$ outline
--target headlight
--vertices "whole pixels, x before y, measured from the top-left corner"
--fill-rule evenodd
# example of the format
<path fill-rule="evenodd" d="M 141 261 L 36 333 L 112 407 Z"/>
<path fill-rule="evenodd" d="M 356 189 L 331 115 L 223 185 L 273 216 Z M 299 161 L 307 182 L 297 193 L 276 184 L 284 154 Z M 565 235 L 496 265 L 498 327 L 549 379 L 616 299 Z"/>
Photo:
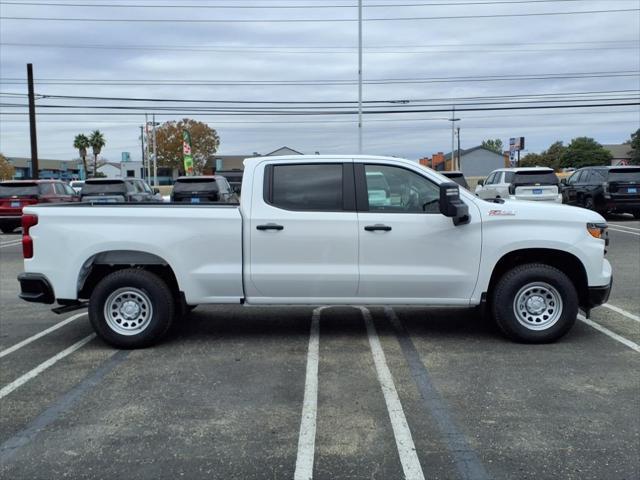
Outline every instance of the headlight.
<path fill-rule="evenodd" d="M 587 230 L 591 236 L 595 238 L 605 240 L 605 247 L 609 245 L 608 227 L 606 223 L 587 223 Z M 607 252 L 606 248 L 605 249 L 605 255 Z"/>

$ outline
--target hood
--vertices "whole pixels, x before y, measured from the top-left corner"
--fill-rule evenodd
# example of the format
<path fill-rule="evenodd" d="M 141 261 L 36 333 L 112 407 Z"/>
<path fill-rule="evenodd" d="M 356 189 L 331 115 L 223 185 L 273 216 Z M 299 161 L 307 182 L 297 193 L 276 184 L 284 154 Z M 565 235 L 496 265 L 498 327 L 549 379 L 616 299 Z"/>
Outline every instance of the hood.
<path fill-rule="evenodd" d="M 480 210 L 483 220 L 486 221 L 511 219 L 521 221 L 536 221 L 569 223 L 574 222 L 582 224 L 591 223 L 606 223 L 606 221 L 601 215 L 594 211 L 583 208 L 548 202 L 542 202 L 515 200 L 505 200 L 504 203 L 496 203 L 485 201 L 476 197 L 475 202 Z"/>

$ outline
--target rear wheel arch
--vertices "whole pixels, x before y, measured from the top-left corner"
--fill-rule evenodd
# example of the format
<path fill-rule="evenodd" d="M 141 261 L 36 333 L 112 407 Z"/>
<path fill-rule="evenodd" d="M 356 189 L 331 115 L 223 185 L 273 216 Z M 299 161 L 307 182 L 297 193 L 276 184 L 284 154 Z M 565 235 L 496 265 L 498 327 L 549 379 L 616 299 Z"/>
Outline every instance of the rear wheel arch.
<path fill-rule="evenodd" d="M 89 258 L 83 265 L 78 276 L 77 289 L 79 299 L 88 299 L 97 284 L 108 275 L 119 270 L 134 268 L 145 270 L 155 274 L 165 282 L 177 298 L 181 296 L 180 288 L 175 273 L 168 262 L 159 256 L 146 252 L 131 250 L 113 250 L 98 253 Z"/>
<path fill-rule="evenodd" d="M 498 282 L 506 273 L 523 264 L 537 263 L 551 266 L 559 270 L 569 277 L 576 289 L 578 296 L 580 305 L 586 305 L 588 298 L 588 279 L 586 270 L 579 258 L 572 254 L 561 250 L 537 248 L 515 250 L 506 254 L 494 266 L 487 291 L 492 292 Z"/>

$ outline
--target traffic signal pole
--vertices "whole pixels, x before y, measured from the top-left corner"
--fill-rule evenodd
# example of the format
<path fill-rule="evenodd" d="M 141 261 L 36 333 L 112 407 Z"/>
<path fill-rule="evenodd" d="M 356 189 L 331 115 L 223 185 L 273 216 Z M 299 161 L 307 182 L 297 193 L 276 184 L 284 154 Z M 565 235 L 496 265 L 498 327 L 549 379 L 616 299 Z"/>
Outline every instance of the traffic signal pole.
<path fill-rule="evenodd" d="M 28 109 L 29 113 L 30 135 L 31 157 L 31 175 L 32 179 L 39 179 L 39 167 L 37 147 L 36 117 L 35 110 L 35 97 L 34 90 L 33 67 L 31 63 L 27 63 L 28 97 Z"/>

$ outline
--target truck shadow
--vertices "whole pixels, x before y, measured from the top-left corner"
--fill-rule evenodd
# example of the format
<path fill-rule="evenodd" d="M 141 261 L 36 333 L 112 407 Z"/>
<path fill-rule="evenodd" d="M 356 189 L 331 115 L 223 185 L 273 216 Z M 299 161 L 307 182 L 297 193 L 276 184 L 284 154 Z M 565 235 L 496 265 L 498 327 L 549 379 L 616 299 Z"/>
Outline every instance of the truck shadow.
<path fill-rule="evenodd" d="M 201 306 L 173 325 L 163 343 L 184 342 L 199 340 L 268 338 L 279 337 L 289 339 L 297 337 L 306 342 L 309 336 L 311 320 L 314 308 L 308 307 L 245 307 L 244 306 Z M 472 309 L 433 309 L 410 307 L 394 309 L 403 326 L 409 331 L 412 337 L 451 338 L 461 340 L 469 338 L 490 338 L 503 340 L 492 321 L 483 319 Z M 366 329 L 362 313 L 357 309 L 352 307 L 337 306 L 322 310 L 320 321 L 320 338 L 343 337 L 366 337 Z M 395 336 L 395 331 L 385 314 L 384 307 L 369 307 L 378 334 L 382 337 Z"/>

